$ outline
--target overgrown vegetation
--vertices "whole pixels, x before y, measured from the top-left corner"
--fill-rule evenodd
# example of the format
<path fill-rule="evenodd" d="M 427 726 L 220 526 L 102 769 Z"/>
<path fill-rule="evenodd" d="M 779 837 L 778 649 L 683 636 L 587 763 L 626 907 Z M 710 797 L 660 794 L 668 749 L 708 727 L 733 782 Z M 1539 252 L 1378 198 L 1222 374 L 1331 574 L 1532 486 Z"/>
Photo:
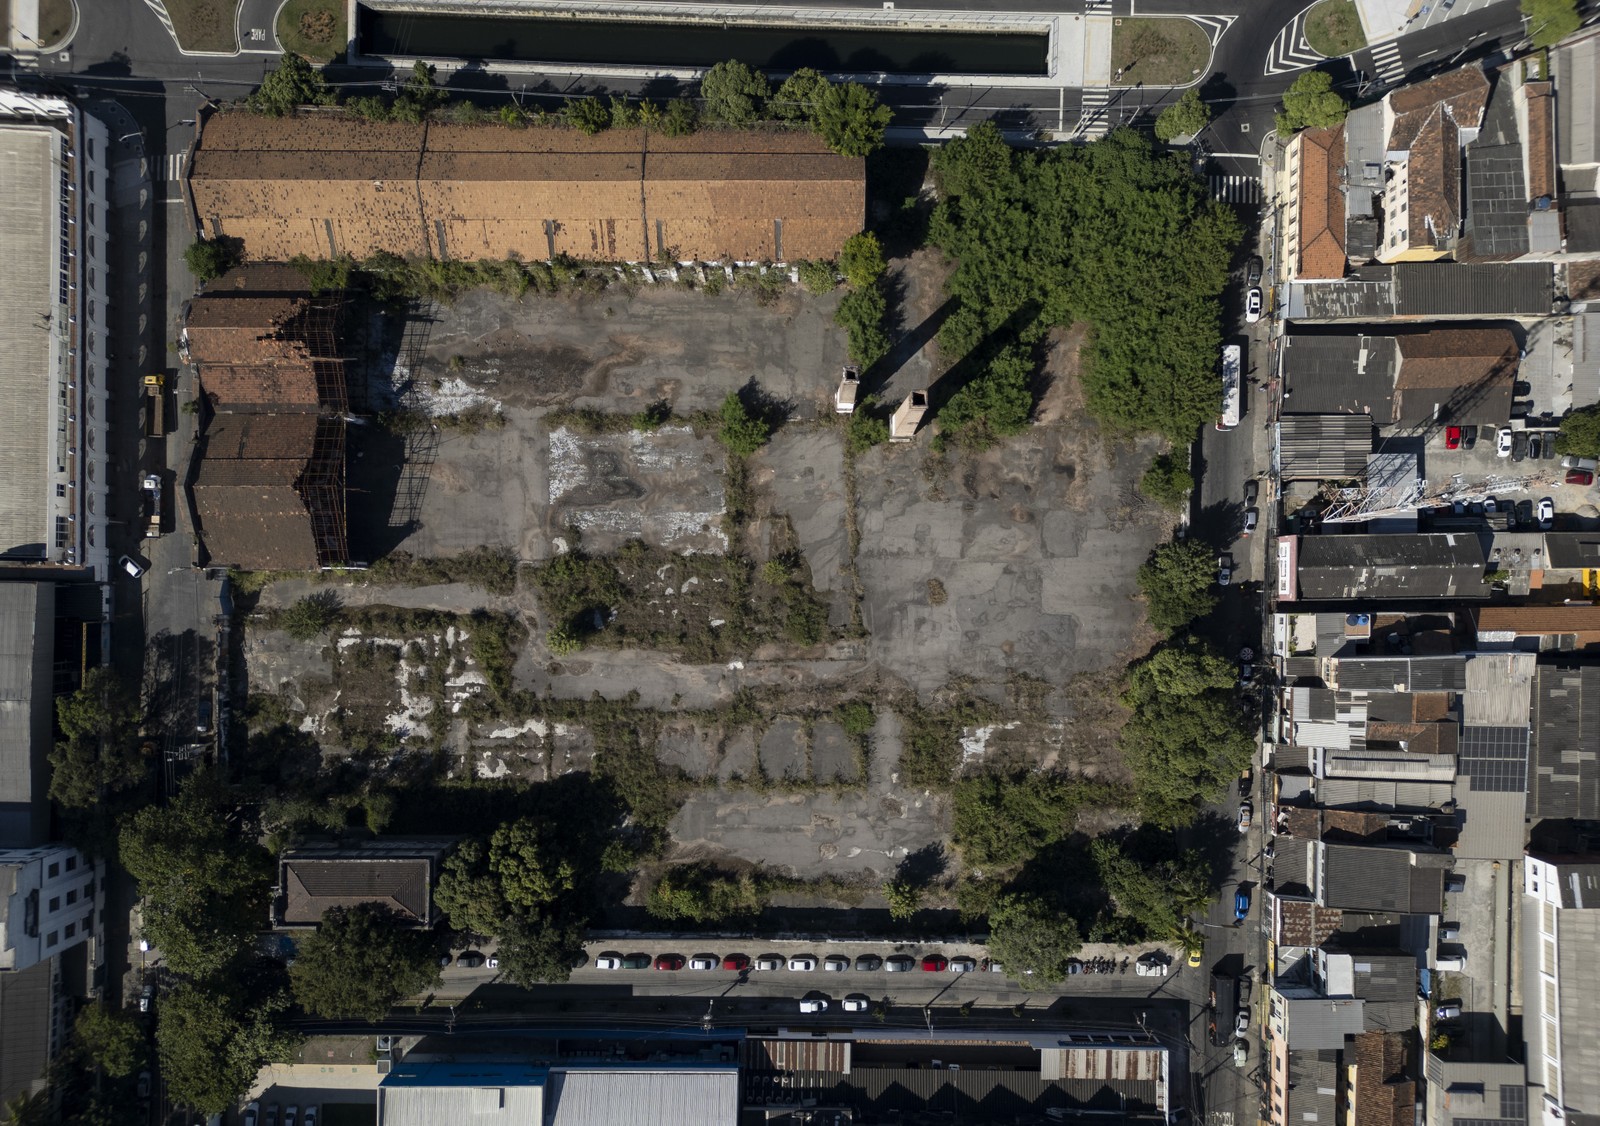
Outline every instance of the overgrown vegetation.
<path fill-rule="evenodd" d="M 196 239 L 184 252 L 185 264 L 191 274 L 202 284 L 214 280 L 238 264 L 242 258 L 242 244 L 236 239 L 216 237 L 211 239 Z"/>
<path fill-rule="evenodd" d="M 703 926 L 728 923 L 750 923 L 765 909 L 774 894 L 798 891 L 859 905 L 868 889 L 859 883 L 835 879 L 804 880 L 757 867 L 733 872 L 705 862 L 671 866 L 658 878 L 647 899 L 646 908 L 657 919 Z"/>
<path fill-rule="evenodd" d="M 998 410 L 987 426 L 992 435 L 1015 424 L 1019 374 L 1026 377 L 1049 328 L 1084 321 L 1094 326 L 1083 380 L 1090 410 L 1114 431 L 1156 431 L 1184 444 L 1214 411 L 1219 390 L 1214 361 L 1221 338 L 1219 303 L 1241 226 L 1226 207 L 1210 199 L 1181 154 L 1158 152 L 1137 132 L 1121 129 L 1090 145 L 1025 151 L 1012 149 L 990 122 L 937 150 L 931 163 L 942 195 L 931 220 L 930 239 L 958 262 L 947 286 L 958 305 L 938 332 L 941 350 L 970 379 L 981 384 L 957 410 L 967 416 Z"/>
<path fill-rule="evenodd" d="M 970 697 L 939 707 L 910 706 L 898 708 L 902 723 L 900 771 L 901 780 L 908 786 L 946 791 L 955 784 L 955 773 L 961 759 L 960 738 L 963 729 L 993 722 L 998 714 L 998 708 L 989 702 Z"/>
<path fill-rule="evenodd" d="M 261 85 L 245 98 L 245 105 L 254 112 L 273 117 L 287 116 L 302 106 L 331 105 L 335 96 L 319 73 L 305 58 L 293 53 L 286 53 L 281 56 L 278 66 L 263 78 Z"/>
<path fill-rule="evenodd" d="M 844 243 L 840 264 L 850 289 L 842 299 L 835 313 L 835 322 L 847 333 L 847 351 L 852 361 L 865 370 L 889 353 L 890 341 L 884 324 L 887 313 L 887 302 L 883 281 L 886 264 L 881 244 L 875 234 L 864 232 L 853 236 Z"/>
<path fill-rule="evenodd" d="M 1157 456 L 1140 479 L 1139 491 L 1149 499 L 1170 509 L 1177 510 L 1184 505 L 1195 486 L 1194 478 L 1187 467 L 1178 461 L 1171 453 Z"/>
<path fill-rule="evenodd" d="M 56 699 L 57 722 L 63 737 L 50 751 L 50 798 L 69 810 L 98 810 L 102 817 L 115 814 L 148 779 L 155 752 L 154 745 L 140 736 L 141 713 L 134 693 L 111 668 L 90 669 L 78 690 Z"/>
<path fill-rule="evenodd" d="M 1555 447 L 1558 453 L 1587 458 L 1600 458 L 1600 405 L 1590 405 L 1570 411 L 1561 421 L 1559 431 L 1555 439 Z"/>
<path fill-rule="evenodd" d="M 427 932 L 405 927 L 392 910 L 374 902 L 328 909 L 316 930 L 297 944 L 296 959 L 289 969 L 295 1000 L 307 1013 L 331 1019 L 352 1018 L 375 1022 L 385 1018 L 397 1000 L 420 994 L 441 981 L 433 939 Z"/>
<path fill-rule="evenodd" d="M 811 646 L 827 637 L 827 605 L 813 587 L 802 559 L 791 559 L 781 572 L 770 572 L 742 554 L 684 556 L 634 540 L 610 556 L 591 556 L 579 551 L 568 552 L 534 568 L 531 574 L 541 593 L 543 610 L 581 644 L 613 648 L 644 648 L 673 653 L 696 663 L 714 663 L 780 639 Z"/>
<path fill-rule="evenodd" d="M 462 583 L 480 588 L 492 595 L 507 596 L 515 594 L 520 563 L 511 549 L 504 547 L 479 546 L 453 556 L 441 557 L 417 557 L 405 552 L 395 552 L 373 563 L 365 574 L 369 581 L 384 584 L 418 586 Z"/>
<path fill-rule="evenodd" d="M 1210 613 L 1218 599 L 1212 587 L 1217 578 L 1216 559 L 1209 546 L 1200 541 L 1184 539 L 1159 545 L 1137 572 L 1138 585 L 1146 600 L 1147 618 L 1154 628 L 1165 631 L 1179 629 Z"/>
<path fill-rule="evenodd" d="M 1578 30 L 1582 23 L 1576 0 L 1521 0 L 1521 11 L 1525 19 L 1531 48 L 1535 51 L 1551 46 Z"/>

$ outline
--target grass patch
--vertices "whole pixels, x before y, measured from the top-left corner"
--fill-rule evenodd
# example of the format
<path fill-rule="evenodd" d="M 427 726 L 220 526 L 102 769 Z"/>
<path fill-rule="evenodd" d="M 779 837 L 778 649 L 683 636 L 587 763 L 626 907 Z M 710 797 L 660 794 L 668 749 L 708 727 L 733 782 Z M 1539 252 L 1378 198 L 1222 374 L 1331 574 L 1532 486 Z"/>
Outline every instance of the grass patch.
<path fill-rule="evenodd" d="M 176 37 L 184 50 L 199 51 L 234 52 L 238 47 L 235 31 L 240 0 L 163 0 Z"/>
<path fill-rule="evenodd" d="M 433 558 L 416 557 L 404 552 L 396 552 L 375 562 L 366 573 L 367 580 L 375 583 L 418 586 L 464 583 L 479 587 L 493 595 L 515 594 L 519 561 L 509 548 L 481 546 L 451 557 Z"/>
<path fill-rule="evenodd" d="M 1323 0 L 1308 13 L 1304 26 L 1306 40 L 1311 49 L 1330 58 L 1342 57 L 1365 47 L 1366 41 L 1354 0 Z"/>
<path fill-rule="evenodd" d="M 57 48 L 71 29 L 73 20 L 71 0 L 40 0 L 38 11 L 38 40 L 41 45 L 40 50 L 52 50 Z"/>
<path fill-rule="evenodd" d="M 1210 58 L 1210 41 L 1200 26 L 1187 18 L 1178 17 L 1123 18 L 1116 21 L 1113 31 L 1112 50 L 1113 85 L 1177 86 L 1189 84 L 1202 74 Z"/>
<path fill-rule="evenodd" d="M 298 54 L 317 62 L 327 62 L 344 53 L 347 38 L 345 4 L 340 0 L 288 0 L 277 16 L 276 34 L 284 51 Z"/>

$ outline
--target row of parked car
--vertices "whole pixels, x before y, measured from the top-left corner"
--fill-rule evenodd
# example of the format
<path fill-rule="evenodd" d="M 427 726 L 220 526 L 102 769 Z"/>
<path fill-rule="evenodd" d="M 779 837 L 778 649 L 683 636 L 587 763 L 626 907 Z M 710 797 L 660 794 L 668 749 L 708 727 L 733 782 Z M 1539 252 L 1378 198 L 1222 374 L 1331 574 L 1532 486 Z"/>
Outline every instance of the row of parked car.
<path fill-rule="evenodd" d="M 303 1113 L 297 1105 L 290 1104 L 284 1111 L 281 1120 L 279 1114 L 279 1104 L 273 1103 L 266 1106 L 265 1117 L 261 1118 L 261 1104 L 257 1101 L 253 1101 L 246 1106 L 242 1119 L 243 1126 L 315 1126 L 318 1121 L 318 1108 L 315 1104 L 304 1108 Z"/>
<path fill-rule="evenodd" d="M 738 953 L 721 956 L 711 953 L 697 954 L 687 958 L 681 954 L 669 953 L 652 957 L 645 953 L 625 954 L 607 951 L 595 957 L 594 968 L 600 970 L 639 970 L 652 968 L 662 971 L 692 970 L 742 973 L 750 970 L 812 972 L 821 969 L 825 972 L 861 971 L 909 972 L 919 968 L 925 972 L 961 973 L 982 971 L 1003 972 L 1002 964 L 988 959 L 980 961 L 970 957 L 947 958 L 941 955 L 925 955 L 919 960 L 909 955 L 897 954 L 886 958 L 871 954 L 862 954 L 852 959 L 845 955 L 830 955 L 822 958 L 809 954 L 788 956 L 769 954 L 754 958 Z"/>

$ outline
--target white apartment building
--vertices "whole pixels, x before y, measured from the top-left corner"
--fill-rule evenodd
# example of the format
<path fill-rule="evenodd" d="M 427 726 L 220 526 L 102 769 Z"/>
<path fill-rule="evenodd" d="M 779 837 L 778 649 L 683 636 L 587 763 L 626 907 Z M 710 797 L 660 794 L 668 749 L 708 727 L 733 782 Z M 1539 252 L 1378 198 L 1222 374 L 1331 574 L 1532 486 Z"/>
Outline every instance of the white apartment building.
<path fill-rule="evenodd" d="M 1527 1077 L 1531 1100 L 1538 1098 L 1538 1108 L 1529 1106 L 1529 1122 L 1540 1121 L 1546 1126 L 1563 1126 L 1576 1115 L 1600 1115 L 1600 1036 L 1596 1036 L 1593 1013 L 1600 990 L 1600 857 L 1541 856 L 1529 853 L 1523 867 L 1524 1028 L 1527 1045 Z"/>
<path fill-rule="evenodd" d="M 97 947 L 102 925 L 101 875 L 97 863 L 65 844 L 51 844 L 36 848 L 0 850 L 0 973 L 24 971 L 71 948 L 94 939 Z M 98 950 L 90 950 L 91 961 L 98 960 Z"/>

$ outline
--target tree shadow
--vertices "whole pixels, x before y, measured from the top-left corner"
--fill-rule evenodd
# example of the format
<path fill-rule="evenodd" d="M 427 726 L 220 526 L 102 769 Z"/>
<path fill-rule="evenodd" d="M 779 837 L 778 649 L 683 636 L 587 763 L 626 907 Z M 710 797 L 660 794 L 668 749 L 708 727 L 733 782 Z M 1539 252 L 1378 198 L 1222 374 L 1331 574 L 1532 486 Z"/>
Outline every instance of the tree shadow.
<path fill-rule="evenodd" d="M 903 367 L 921 352 L 936 336 L 940 328 L 960 304 L 956 297 L 947 297 L 935 311 L 908 330 L 902 325 L 893 338 L 889 352 L 872 366 L 863 377 L 870 394 L 880 392 Z M 896 274 L 886 279 L 888 304 L 900 314 L 906 307 L 906 284 L 903 276 Z"/>
<path fill-rule="evenodd" d="M 896 868 L 896 879 L 918 888 L 927 887 L 943 875 L 948 866 L 948 858 L 942 844 L 934 842 L 906 855 Z"/>
<path fill-rule="evenodd" d="M 779 397 L 763 386 L 753 376 L 736 393 L 749 415 L 764 422 L 774 435 L 789 419 L 796 406 L 793 400 Z"/>

